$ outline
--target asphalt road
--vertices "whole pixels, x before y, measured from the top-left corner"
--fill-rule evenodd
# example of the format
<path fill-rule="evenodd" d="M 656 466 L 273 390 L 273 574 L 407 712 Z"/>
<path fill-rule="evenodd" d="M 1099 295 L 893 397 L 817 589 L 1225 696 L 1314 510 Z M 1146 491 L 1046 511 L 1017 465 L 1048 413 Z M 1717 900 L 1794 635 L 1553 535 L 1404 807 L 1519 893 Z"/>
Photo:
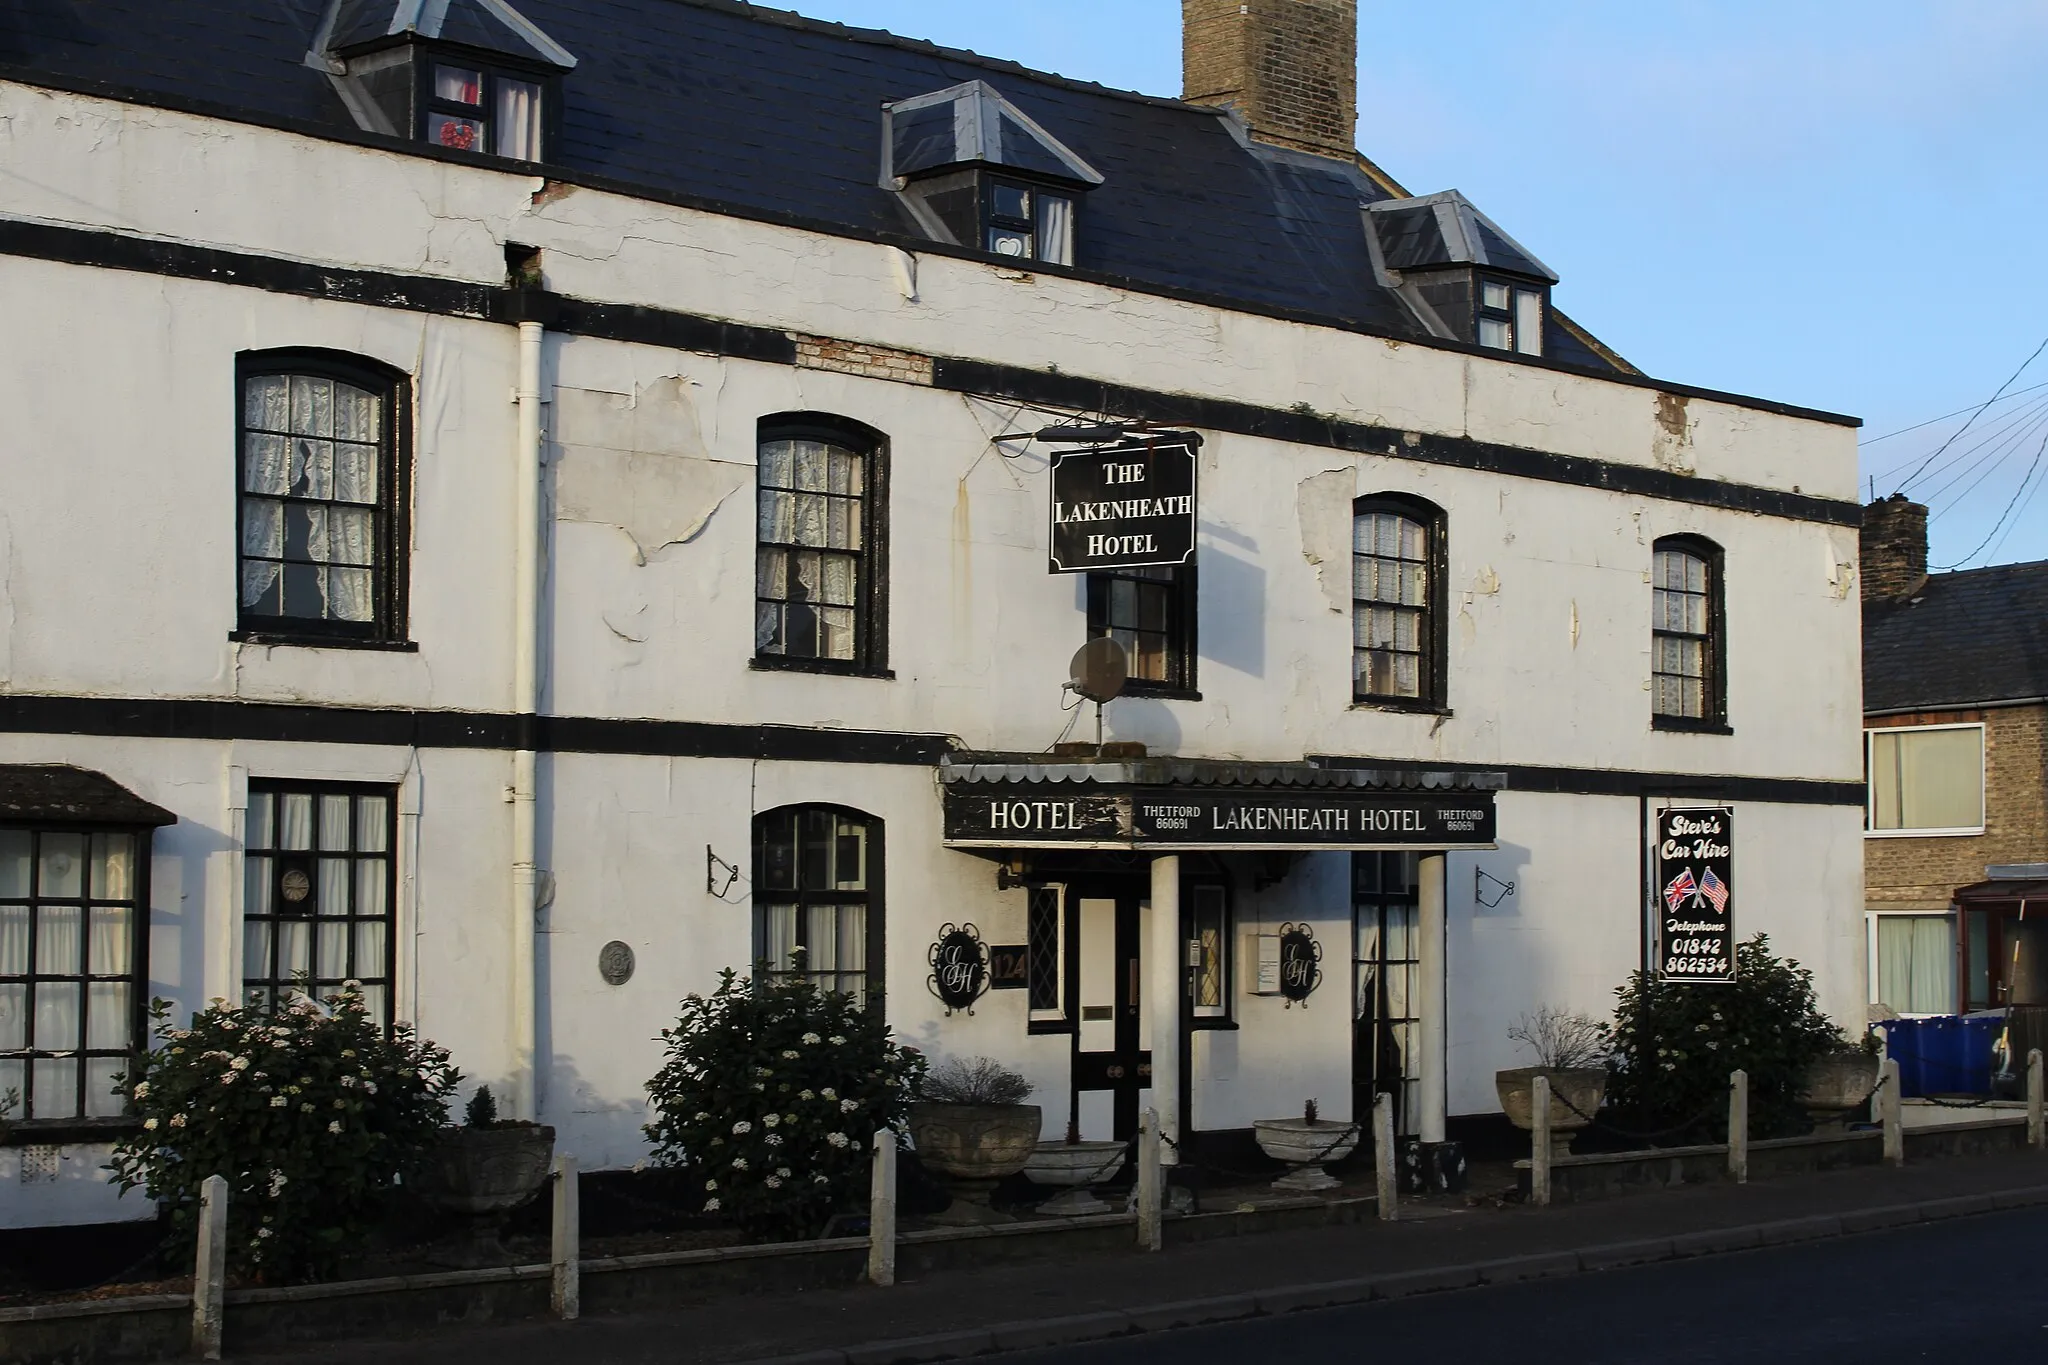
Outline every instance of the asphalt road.
<path fill-rule="evenodd" d="M 1208 1362 L 1393 1360 L 1508 1361 L 1523 1365 L 1719 1365 L 1724 1362 L 1772 1362 L 1776 1365 L 1885 1365 L 1889 1362 L 2048 1361 L 2048 1209 L 1960 1219 L 1806 1245 L 1345 1308 L 1332 1309 L 1000 1357 L 1004 1365 L 1198 1365 Z"/>

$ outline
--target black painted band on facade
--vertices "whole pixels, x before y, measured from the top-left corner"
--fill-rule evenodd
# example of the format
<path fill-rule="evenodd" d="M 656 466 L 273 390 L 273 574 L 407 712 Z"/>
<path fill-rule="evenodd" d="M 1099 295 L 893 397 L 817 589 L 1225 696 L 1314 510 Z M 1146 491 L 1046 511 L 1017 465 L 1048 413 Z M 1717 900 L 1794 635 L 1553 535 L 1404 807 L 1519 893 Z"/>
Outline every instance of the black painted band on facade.
<path fill-rule="evenodd" d="M 537 169 L 531 164 L 468 151 L 456 151 L 409 139 L 248 110 L 225 104 L 0 63 L 0 78 L 32 86 L 282 131 L 319 140 L 531 178 Z M 852 231 L 846 224 L 649 186 L 603 174 L 549 165 L 541 167 L 546 181 L 846 240 L 873 242 L 913 252 L 992 264 L 986 253 L 909 234 Z M 1498 350 L 1445 337 L 1393 335 L 1338 315 L 1324 315 L 1073 266 L 1033 260 L 1032 271 L 1251 316 L 1267 317 L 1498 361 Z M 1795 404 L 1648 377 L 1632 370 L 1607 371 L 1566 363 L 1548 356 L 1516 355 L 1514 364 L 1853 428 L 1864 425 L 1861 418 Z M 1017 68 L 1035 80 L 1064 83 L 1060 76 Z M 1140 102 L 1179 105 L 1130 92 L 1113 92 Z M 750 16 L 777 23 L 778 12 L 753 9 Z M 990 58 L 975 56 L 974 62 L 990 65 Z"/>
<path fill-rule="evenodd" d="M 951 737 L 934 734 L 789 726 L 332 706 L 217 699 L 133 699 L 16 694 L 0 696 L 0 733 L 223 741 L 235 740 L 437 749 L 510 750 L 526 747 L 542 752 L 916 766 L 934 766 L 961 746 Z M 1418 763 L 1374 757 L 1311 757 L 1331 767 L 1505 773 L 1509 791 L 1567 795 L 1700 797 L 1786 804 L 1863 807 L 1862 782 L 1501 764 Z"/>
<path fill-rule="evenodd" d="M 1165 393 L 1076 376 L 942 356 L 934 360 L 934 388 L 953 392 L 1266 438 L 1307 446 L 1453 467 L 1688 504 L 1847 527 L 1860 526 L 1860 504 L 1595 459 L 1426 433 L 1413 444 L 1397 429 L 1228 400 Z M 0 254 L 249 287 L 298 296 L 502 323 L 534 320 L 570 334 L 788 365 L 797 363 L 797 343 L 787 332 L 665 309 L 576 299 L 536 290 L 498 287 L 424 276 L 316 265 L 263 255 L 149 239 L 104 230 L 0 220 Z"/>

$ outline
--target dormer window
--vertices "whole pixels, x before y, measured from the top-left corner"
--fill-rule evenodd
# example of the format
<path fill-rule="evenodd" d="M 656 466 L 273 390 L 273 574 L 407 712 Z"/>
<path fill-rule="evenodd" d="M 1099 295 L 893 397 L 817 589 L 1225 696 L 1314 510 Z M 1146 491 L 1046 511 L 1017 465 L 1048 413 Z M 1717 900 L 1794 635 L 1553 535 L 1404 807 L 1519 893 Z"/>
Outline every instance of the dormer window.
<path fill-rule="evenodd" d="M 931 239 L 1012 259 L 1071 265 L 1075 262 L 1075 218 L 1080 195 L 1102 183 L 1103 176 L 987 83 L 975 81 L 884 106 L 882 186 L 893 192 L 922 233 Z"/>
<path fill-rule="evenodd" d="M 324 71 L 349 113 L 364 130 L 453 150 L 526 162 L 548 159 L 562 76 L 574 68 L 577 59 L 505 0 L 329 0 L 306 63 Z"/>
<path fill-rule="evenodd" d="M 1376 202 L 1365 206 L 1366 238 L 1377 280 L 1403 300 L 1431 335 L 1521 355 L 1543 355 L 1548 293 L 1558 276 L 1454 190 L 1433 195 Z"/>
<path fill-rule="evenodd" d="M 1542 292 L 1528 287 L 1482 277 L 1477 315 L 1477 341 L 1482 346 L 1530 355 L 1542 355 L 1543 315 Z"/>
<path fill-rule="evenodd" d="M 542 160 L 543 84 L 489 68 L 434 61 L 424 113 L 423 139 L 432 144 L 458 150 L 484 152 L 521 161 Z"/>

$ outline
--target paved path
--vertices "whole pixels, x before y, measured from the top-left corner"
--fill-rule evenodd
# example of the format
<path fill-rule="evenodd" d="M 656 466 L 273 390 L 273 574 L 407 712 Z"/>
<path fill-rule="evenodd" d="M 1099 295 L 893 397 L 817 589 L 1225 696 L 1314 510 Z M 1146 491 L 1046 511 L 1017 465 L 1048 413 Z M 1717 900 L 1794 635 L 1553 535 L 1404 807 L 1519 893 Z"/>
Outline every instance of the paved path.
<path fill-rule="evenodd" d="M 1735 1365 L 1748 1362 L 1808 1365 L 1888 1365 L 1892 1362 L 2035 1361 L 2048 1359 L 2048 1280 L 2039 1269 L 2048 1253 L 2048 1211 L 2029 1209 L 1787 1247 L 1603 1273 L 1553 1283 L 1512 1285 L 1271 1317 L 1003 1357 L 1004 1365 L 1233 1365 L 1251 1360 L 1511 1360 L 1520 1365 Z"/>
<path fill-rule="evenodd" d="M 819 1361 L 869 1362 L 968 1355 L 993 1345 L 1040 1346 L 1087 1336 L 1072 1330 L 1029 1339 L 1028 1332 L 917 1350 L 849 1350 L 870 1343 L 1099 1314 L 1126 1314 L 1147 1328 L 1205 1316 L 1142 1311 L 1184 1301 L 1239 1299 L 1236 1312 L 1206 1312 L 1209 1320 L 1260 1311 L 1250 1295 L 1284 1306 L 1293 1287 L 1523 1258 L 1531 1273 L 1553 1274 L 1672 1255 L 1671 1238 L 1692 1239 L 1685 1249 L 1706 1250 L 1725 1230 L 1806 1219 L 1805 1236 L 1886 1226 L 1898 1217 L 1869 1212 L 1924 1201 L 1979 1198 L 1975 1207 L 1989 1209 L 1994 1193 L 2032 1190 L 2031 1202 L 2048 1201 L 2048 1155 L 2022 1151 L 1920 1163 L 1900 1170 L 1870 1167 L 1735 1186 L 1701 1186 L 1549 1210 L 1477 1208 L 1395 1223 L 1326 1227 L 1173 1246 L 1159 1254 L 1121 1253 L 957 1271 L 883 1290 L 865 1288 L 737 1296 L 656 1313 L 589 1318 L 577 1323 L 530 1322 L 386 1343 L 296 1349 L 273 1359 L 316 1365 L 376 1359 L 379 1365 L 438 1365 L 451 1350 L 498 1365 L 539 1365 L 573 1359 L 616 1365 L 717 1365 L 822 1351 Z M 1889 1280 L 1878 1280 L 1857 1301 L 1883 1301 Z M 1598 1250 L 1632 1243 L 1635 1251 L 1609 1256 Z M 1682 1310 L 1722 1314 L 1720 1304 Z M 1949 1225 L 1962 1231 L 1982 1220 L 1966 1219 Z"/>

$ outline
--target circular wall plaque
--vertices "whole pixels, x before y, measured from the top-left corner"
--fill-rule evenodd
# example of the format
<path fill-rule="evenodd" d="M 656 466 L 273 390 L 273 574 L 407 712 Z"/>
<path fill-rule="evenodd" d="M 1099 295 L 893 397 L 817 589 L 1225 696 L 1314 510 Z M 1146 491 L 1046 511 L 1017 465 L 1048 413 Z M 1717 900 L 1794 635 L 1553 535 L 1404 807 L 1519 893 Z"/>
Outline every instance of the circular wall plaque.
<path fill-rule="evenodd" d="M 598 956 L 598 968 L 603 979 L 609 984 L 615 986 L 621 985 L 628 981 L 634 973 L 636 961 L 633 949 L 624 942 L 615 940 L 603 945 Z"/>

